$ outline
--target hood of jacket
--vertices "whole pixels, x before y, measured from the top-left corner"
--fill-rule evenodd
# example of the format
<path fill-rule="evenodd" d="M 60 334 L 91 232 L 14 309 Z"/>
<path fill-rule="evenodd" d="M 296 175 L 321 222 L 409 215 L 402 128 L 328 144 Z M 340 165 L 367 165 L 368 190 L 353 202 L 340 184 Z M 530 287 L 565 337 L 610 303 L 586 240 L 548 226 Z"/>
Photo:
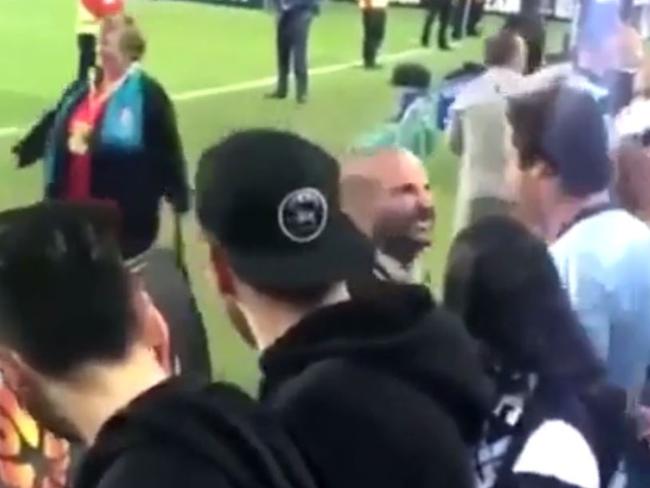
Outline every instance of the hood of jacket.
<path fill-rule="evenodd" d="M 441 407 L 455 420 L 466 442 L 472 444 L 479 439 L 483 424 L 492 407 L 494 396 L 492 383 L 484 373 L 478 358 L 476 345 L 458 319 L 434 304 L 428 289 L 420 286 L 396 285 L 382 287 L 381 291 L 365 298 L 358 297 L 352 300 L 317 310 L 295 326 L 263 354 L 261 364 L 264 374 L 260 393 L 263 398 L 316 363 L 332 359 L 342 359 L 373 368 L 396 378 L 412 387 Z"/>
<path fill-rule="evenodd" d="M 163 446 L 170 451 L 161 462 L 174 457 L 174 451 L 185 453 L 198 463 L 214 465 L 233 488 L 299 488 L 316 488 L 301 456 L 288 438 L 266 411 L 246 394 L 234 386 L 223 384 L 207 385 L 182 379 L 173 379 L 162 383 L 142 395 L 108 421 L 101 430 L 94 445 L 88 452 L 78 474 L 76 486 L 98 486 L 111 467 L 124 457 L 137 450 Z"/>

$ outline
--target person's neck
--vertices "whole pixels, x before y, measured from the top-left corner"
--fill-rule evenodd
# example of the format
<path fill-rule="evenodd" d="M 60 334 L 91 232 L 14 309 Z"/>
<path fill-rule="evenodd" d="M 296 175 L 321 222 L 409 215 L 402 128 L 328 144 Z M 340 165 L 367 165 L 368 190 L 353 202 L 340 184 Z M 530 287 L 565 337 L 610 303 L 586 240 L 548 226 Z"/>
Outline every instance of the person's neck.
<path fill-rule="evenodd" d="M 108 64 L 103 67 L 103 81 L 105 85 L 111 85 L 118 82 L 125 76 L 129 69 L 129 66 L 114 64 Z"/>
<path fill-rule="evenodd" d="M 584 210 L 598 205 L 610 203 L 610 199 L 608 191 L 607 190 L 593 194 L 585 198 L 564 197 L 546 211 L 547 217 L 545 220 L 543 231 L 545 240 L 551 243 L 557 240 L 565 227 L 570 224 Z"/>
<path fill-rule="evenodd" d="M 79 381 L 80 386 L 66 393 L 62 403 L 70 406 L 71 410 L 67 418 L 72 419 L 86 444 L 91 446 L 102 426 L 118 411 L 126 406 L 140 395 L 166 379 L 168 375 L 157 361 L 153 352 L 145 348 L 137 347 L 132 350 L 127 359 L 119 364 L 101 365 L 85 368 Z"/>
<path fill-rule="evenodd" d="M 420 254 L 423 250 L 423 246 L 410 241 L 402 240 L 386 240 L 377 247 L 383 253 L 391 257 L 397 261 L 403 266 L 407 268 L 413 266 L 413 265 Z"/>
<path fill-rule="evenodd" d="M 306 306 L 298 306 L 281 303 L 269 298 L 261 296 L 245 305 L 241 305 L 242 311 L 246 317 L 251 329 L 258 351 L 264 351 L 270 347 L 313 311 L 322 308 L 349 300 L 350 296 L 346 285 L 342 283 L 332 290 L 322 301 L 317 304 Z"/>

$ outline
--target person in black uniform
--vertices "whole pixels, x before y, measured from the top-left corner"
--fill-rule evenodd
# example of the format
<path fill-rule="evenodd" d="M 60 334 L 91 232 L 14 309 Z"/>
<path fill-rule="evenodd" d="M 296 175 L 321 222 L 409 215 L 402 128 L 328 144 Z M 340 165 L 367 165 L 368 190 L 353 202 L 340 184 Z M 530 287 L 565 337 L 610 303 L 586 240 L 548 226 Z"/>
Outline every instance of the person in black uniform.
<path fill-rule="evenodd" d="M 452 9 L 452 0 L 423 0 L 423 4 L 427 10 L 427 14 L 424 25 L 422 34 L 421 43 L 423 47 L 428 47 L 430 43 L 431 27 L 439 13 L 438 45 L 441 50 L 448 50 L 450 49 L 447 37 L 447 30 L 451 19 Z"/>
<path fill-rule="evenodd" d="M 510 30 L 520 35 L 525 40 L 528 50 L 528 60 L 525 74 L 533 73 L 543 65 L 544 59 L 546 35 L 543 15 L 541 12 L 541 0 L 523 0 L 521 6 L 519 14 L 514 15 L 507 18 L 504 25 L 504 29 Z"/>
<path fill-rule="evenodd" d="M 307 101 L 308 89 L 308 62 L 307 55 L 309 34 L 312 20 L 319 10 L 319 0 L 273 0 L 278 13 L 277 24 L 277 46 L 278 78 L 276 90 L 267 97 L 277 99 L 284 99 L 288 96 L 289 82 L 289 75 L 292 59 L 296 82 L 296 96 L 298 103 L 302 104 Z"/>

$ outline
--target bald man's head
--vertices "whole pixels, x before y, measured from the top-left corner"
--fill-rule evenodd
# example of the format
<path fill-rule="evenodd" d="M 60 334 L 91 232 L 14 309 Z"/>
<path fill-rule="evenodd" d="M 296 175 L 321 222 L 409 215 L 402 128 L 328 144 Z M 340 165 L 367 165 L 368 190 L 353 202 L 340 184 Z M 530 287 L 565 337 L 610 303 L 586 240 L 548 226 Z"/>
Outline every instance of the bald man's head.
<path fill-rule="evenodd" d="M 369 154 L 351 157 L 344 166 L 342 177 L 343 208 L 362 230 L 366 231 L 371 236 L 378 247 L 402 261 L 414 259 L 421 251 L 430 245 L 435 217 L 431 192 L 426 171 L 420 160 L 410 152 L 397 148 L 384 148 Z"/>

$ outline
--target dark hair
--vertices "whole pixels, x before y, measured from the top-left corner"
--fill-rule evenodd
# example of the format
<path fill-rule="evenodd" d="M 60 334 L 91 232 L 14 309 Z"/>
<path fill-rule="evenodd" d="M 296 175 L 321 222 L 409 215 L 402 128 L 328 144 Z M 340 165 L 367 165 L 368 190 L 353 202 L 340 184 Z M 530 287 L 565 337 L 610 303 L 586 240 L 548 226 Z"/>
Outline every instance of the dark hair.
<path fill-rule="evenodd" d="M 287 287 L 278 287 L 251 285 L 258 292 L 280 302 L 286 303 L 296 306 L 312 306 L 318 304 L 324 300 L 326 296 L 330 293 L 335 285 L 331 283 L 326 284 L 316 285 L 306 287 L 293 288 Z"/>
<path fill-rule="evenodd" d="M 486 65 L 491 66 L 506 66 L 510 64 L 517 55 L 519 50 L 518 35 L 513 31 L 505 29 L 490 37 L 485 41 L 484 52 L 484 60 Z"/>
<path fill-rule="evenodd" d="M 578 323 L 560 281 L 559 276 L 545 244 L 531 234 L 518 222 L 506 217 L 489 217 L 461 232 L 454 243 L 449 257 L 444 286 L 444 301 L 447 306 L 462 317 L 473 336 L 480 340 L 499 361 L 501 366 L 521 372 L 536 372 L 541 378 L 588 383 L 602 375 L 602 366 L 595 356 L 585 332 Z"/>
<path fill-rule="evenodd" d="M 132 306 L 130 278 L 122 263 L 114 228 L 117 219 L 113 211 L 103 206 L 84 206 L 50 202 L 0 213 L 0 339 L 20 354 L 32 367 L 46 375 L 61 377 L 71 373 L 88 362 L 120 360 L 124 356 L 133 337 L 136 323 Z"/>
<path fill-rule="evenodd" d="M 548 88 L 510 98 L 507 116 L 513 130 L 513 144 L 519 154 L 520 169 L 527 170 L 542 160 L 553 174 L 557 175 L 565 192 L 576 197 L 583 197 L 606 189 L 610 182 L 612 174 L 612 165 L 609 159 L 607 144 L 607 134 L 602 115 L 597 103 L 589 93 L 560 85 L 555 85 Z"/>
<path fill-rule="evenodd" d="M 391 82 L 393 86 L 403 87 L 407 87 L 423 89 L 429 88 L 431 84 L 431 71 L 422 65 L 417 63 L 403 63 L 396 66 L 392 74 Z"/>

